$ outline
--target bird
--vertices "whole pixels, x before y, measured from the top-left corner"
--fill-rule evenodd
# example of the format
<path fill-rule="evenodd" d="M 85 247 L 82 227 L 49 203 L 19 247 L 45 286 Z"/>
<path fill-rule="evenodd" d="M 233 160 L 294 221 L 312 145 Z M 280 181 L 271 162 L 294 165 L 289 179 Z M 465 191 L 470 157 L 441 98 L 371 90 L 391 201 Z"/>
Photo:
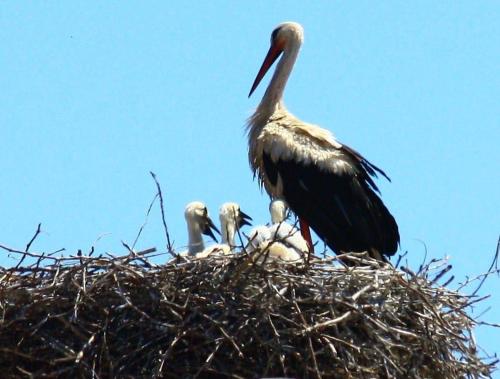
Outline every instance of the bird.
<path fill-rule="evenodd" d="M 213 232 L 214 231 L 220 234 L 220 232 L 212 221 L 209 216 L 208 210 L 204 203 L 198 201 L 194 201 L 187 204 L 184 213 L 188 230 L 188 251 L 180 254 L 182 256 L 194 256 L 204 251 L 205 247 L 203 241 L 202 234 L 209 236 L 216 242 L 217 242 L 216 238 Z"/>
<path fill-rule="evenodd" d="M 308 224 L 336 254 L 367 251 L 370 256 L 386 262 L 385 256 L 393 256 L 398 248 L 400 239 L 397 222 L 379 197 L 379 190 L 374 181 L 378 173 L 390 181 L 389 177 L 379 168 L 371 163 L 355 150 L 337 141 L 329 130 L 300 120 L 286 109 L 283 99 L 284 89 L 300 50 L 303 40 L 303 27 L 295 22 L 286 22 L 276 26 L 271 35 L 271 46 L 255 78 L 248 96 L 250 97 L 274 62 L 281 56 L 273 75 L 261 101 L 247 123 L 249 147 L 248 155 L 253 174 L 272 199 L 278 198 L 286 201 L 293 212 L 298 216 L 302 233 L 312 248 Z"/>
<path fill-rule="evenodd" d="M 220 207 L 219 216 L 222 234 L 221 232 L 222 239 L 220 244 L 216 244 L 206 248 L 201 252 L 196 254 L 196 258 L 204 258 L 210 255 L 217 254 L 221 254 L 226 255 L 234 252 L 235 245 L 235 236 L 238 230 L 245 225 L 250 225 L 251 217 L 242 211 L 237 203 L 231 202 L 226 202 Z"/>
<path fill-rule="evenodd" d="M 237 231 L 242 227 L 246 225 L 251 225 L 252 218 L 244 212 L 240 208 L 239 204 L 232 202 L 225 202 L 220 208 L 219 213 L 219 217 L 221 226 L 222 234 L 222 243 L 228 245 L 231 249 L 235 247 L 235 236 Z"/>
<path fill-rule="evenodd" d="M 264 225 L 258 226 L 251 230 L 248 237 L 248 243 L 246 247 L 247 252 L 251 253 L 258 251 L 271 260 L 279 260 L 287 262 L 294 262 L 303 261 L 309 253 L 309 247 L 306 241 L 295 227 L 286 222 L 287 214 L 287 206 L 285 202 L 279 199 L 271 200 L 269 209 L 271 214 L 271 225 L 268 226 Z"/>

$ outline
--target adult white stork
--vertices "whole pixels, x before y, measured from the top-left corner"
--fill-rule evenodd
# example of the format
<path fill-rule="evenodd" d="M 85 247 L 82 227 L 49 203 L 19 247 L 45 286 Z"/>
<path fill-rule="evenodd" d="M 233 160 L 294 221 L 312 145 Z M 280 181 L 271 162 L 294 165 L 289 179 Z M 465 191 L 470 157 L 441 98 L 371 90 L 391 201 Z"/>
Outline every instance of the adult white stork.
<path fill-rule="evenodd" d="M 249 147 L 249 160 L 254 173 L 271 197 L 284 199 L 299 218 L 303 235 L 307 238 L 309 224 L 318 235 L 335 253 L 368 251 L 370 255 L 378 259 L 384 259 L 382 255 L 394 255 L 399 245 L 398 227 L 394 218 L 377 195 L 378 189 L 372 178 L 378 173 L 389 179 L 385 173 L 354 150 L 338 142 L 328 130 L 301 121 L 287 110 L 282 99 L 285 86 L 299 52 L 303 39 L 303 28 L 295 22 L 284 22 L 272 31 L 270 48 L 250 90 L 251 95 L 276 59 L 281 55 L 274 74 L 260 103 L 248 123 Z"/>
<path fill-rule="evenodd" d="M 286 222 L 287 214 L 287 207 L 285 202 L 276 198 L 270 203 L 271 222 L 270 226 L 261 225 L 251 230 L 248 237 L 247 252 L 251 253 L 257 250 L 261 253 L 266 254 L 272 260 L 279 260 L 287 262 L 303 262 L 309 252 L 308 244 L 295 227 Z"/>
<path fill-rule="evenodd" d="M 227 202 L 220 207 L 219 214 L 220 223 L 221 223 L 222 240 L 220 244 L 216 244 L 206 248 L 200 253 L 196 254 L 196 258 L 203 258 L 213 254 L 229 254 L 233 252 L 236 245 L 235 242 L 235 237 L 238 230 L 245 225 L 250 225 L 251 217 L 243 212 L 238 204 L 233 202 Z"/>
<path fill-rule="evenodd" d="M 220 234 L 219 231 L 212 221 L 209 216 L 207 207 L 201 202 L 195 201 L 188 204 L 185 209 L 185 218 L 187 223 L 188 233 L 188 242 L 189 240 L 188 251 L 185 253 L 181 253 L 181 255 L 185 255 L 194 256 L 204 251 L 205 247 L 203 241 L 202 234 L 209 236 L 215 241 L 216 240 L 213 230 Z"/>

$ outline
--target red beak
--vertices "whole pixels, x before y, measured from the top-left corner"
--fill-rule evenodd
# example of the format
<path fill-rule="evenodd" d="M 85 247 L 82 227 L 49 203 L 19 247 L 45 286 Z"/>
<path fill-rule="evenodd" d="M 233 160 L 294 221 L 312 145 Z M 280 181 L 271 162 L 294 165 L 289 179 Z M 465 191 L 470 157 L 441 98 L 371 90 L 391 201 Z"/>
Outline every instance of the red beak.
<path fill-rule="evenodd" d="M 250 97 L 258 85 L 269 69 L 280 55 L 284 51 L 281 45 L 273 43 L 270 47 L 268 52 L 255 79 L 252 86 L 250 91 L 248 97 Z"/>

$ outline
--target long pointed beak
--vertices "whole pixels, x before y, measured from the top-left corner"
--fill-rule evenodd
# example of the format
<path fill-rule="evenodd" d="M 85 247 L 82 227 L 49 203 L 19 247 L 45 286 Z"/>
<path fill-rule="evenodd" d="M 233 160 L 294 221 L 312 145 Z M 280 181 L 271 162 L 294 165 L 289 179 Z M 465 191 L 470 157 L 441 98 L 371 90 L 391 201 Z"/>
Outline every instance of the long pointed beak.
<path fill-rule="evenodd" d="M 284 50 L 280 44 L 273 43 L 270 47 L 266 56 L 256 77 L 254 81 L 250 91 L 248 97 L 250 97 L 258 85 L 269 69 Z"/>
<path fill-rule="evenodd" d="M 244 227 L 242 226 L 246 225 L 250 226 L 251 224 L 252 218 L 248 215 L 244 213 L 244 212 L 240 210 L 239 212 L 238 225 L 239 228 Z"/>
<path fill-rule="evenodd" d="M 202 231 L 203 234 L 208 236 L 212 238 L 216 243 L 217 241 L 217 240 L 213 232 L 214 231 L 218 233 L 220 236 L 220 232 L 218 229 L 214 224 L 212 220 L 208 217 L 207 217 L 205 221 L 205 223 L 204 227 Z"/>

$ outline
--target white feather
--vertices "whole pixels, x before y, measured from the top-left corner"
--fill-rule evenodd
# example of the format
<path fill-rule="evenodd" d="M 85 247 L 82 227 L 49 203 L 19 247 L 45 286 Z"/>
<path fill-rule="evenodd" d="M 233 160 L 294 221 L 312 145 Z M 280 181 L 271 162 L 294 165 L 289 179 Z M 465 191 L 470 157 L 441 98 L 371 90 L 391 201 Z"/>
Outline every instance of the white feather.
<path fill-rule="evenodd" d="M 294 262 L 303 261 L 304 257 L 308 254 L 308 245 L 296 228 L 286 222 L 285 218 L 287 210 L 286 204 L 281 200 L 273 200 L 270 207 L 272 224 L 269 226 L 262 225 L 252 229 L 248 237 L 248 243 L 246 247 L 247 252 L 259 254 L 257 262 L 261 263 L 265 260 L 275 261 Z"/>

